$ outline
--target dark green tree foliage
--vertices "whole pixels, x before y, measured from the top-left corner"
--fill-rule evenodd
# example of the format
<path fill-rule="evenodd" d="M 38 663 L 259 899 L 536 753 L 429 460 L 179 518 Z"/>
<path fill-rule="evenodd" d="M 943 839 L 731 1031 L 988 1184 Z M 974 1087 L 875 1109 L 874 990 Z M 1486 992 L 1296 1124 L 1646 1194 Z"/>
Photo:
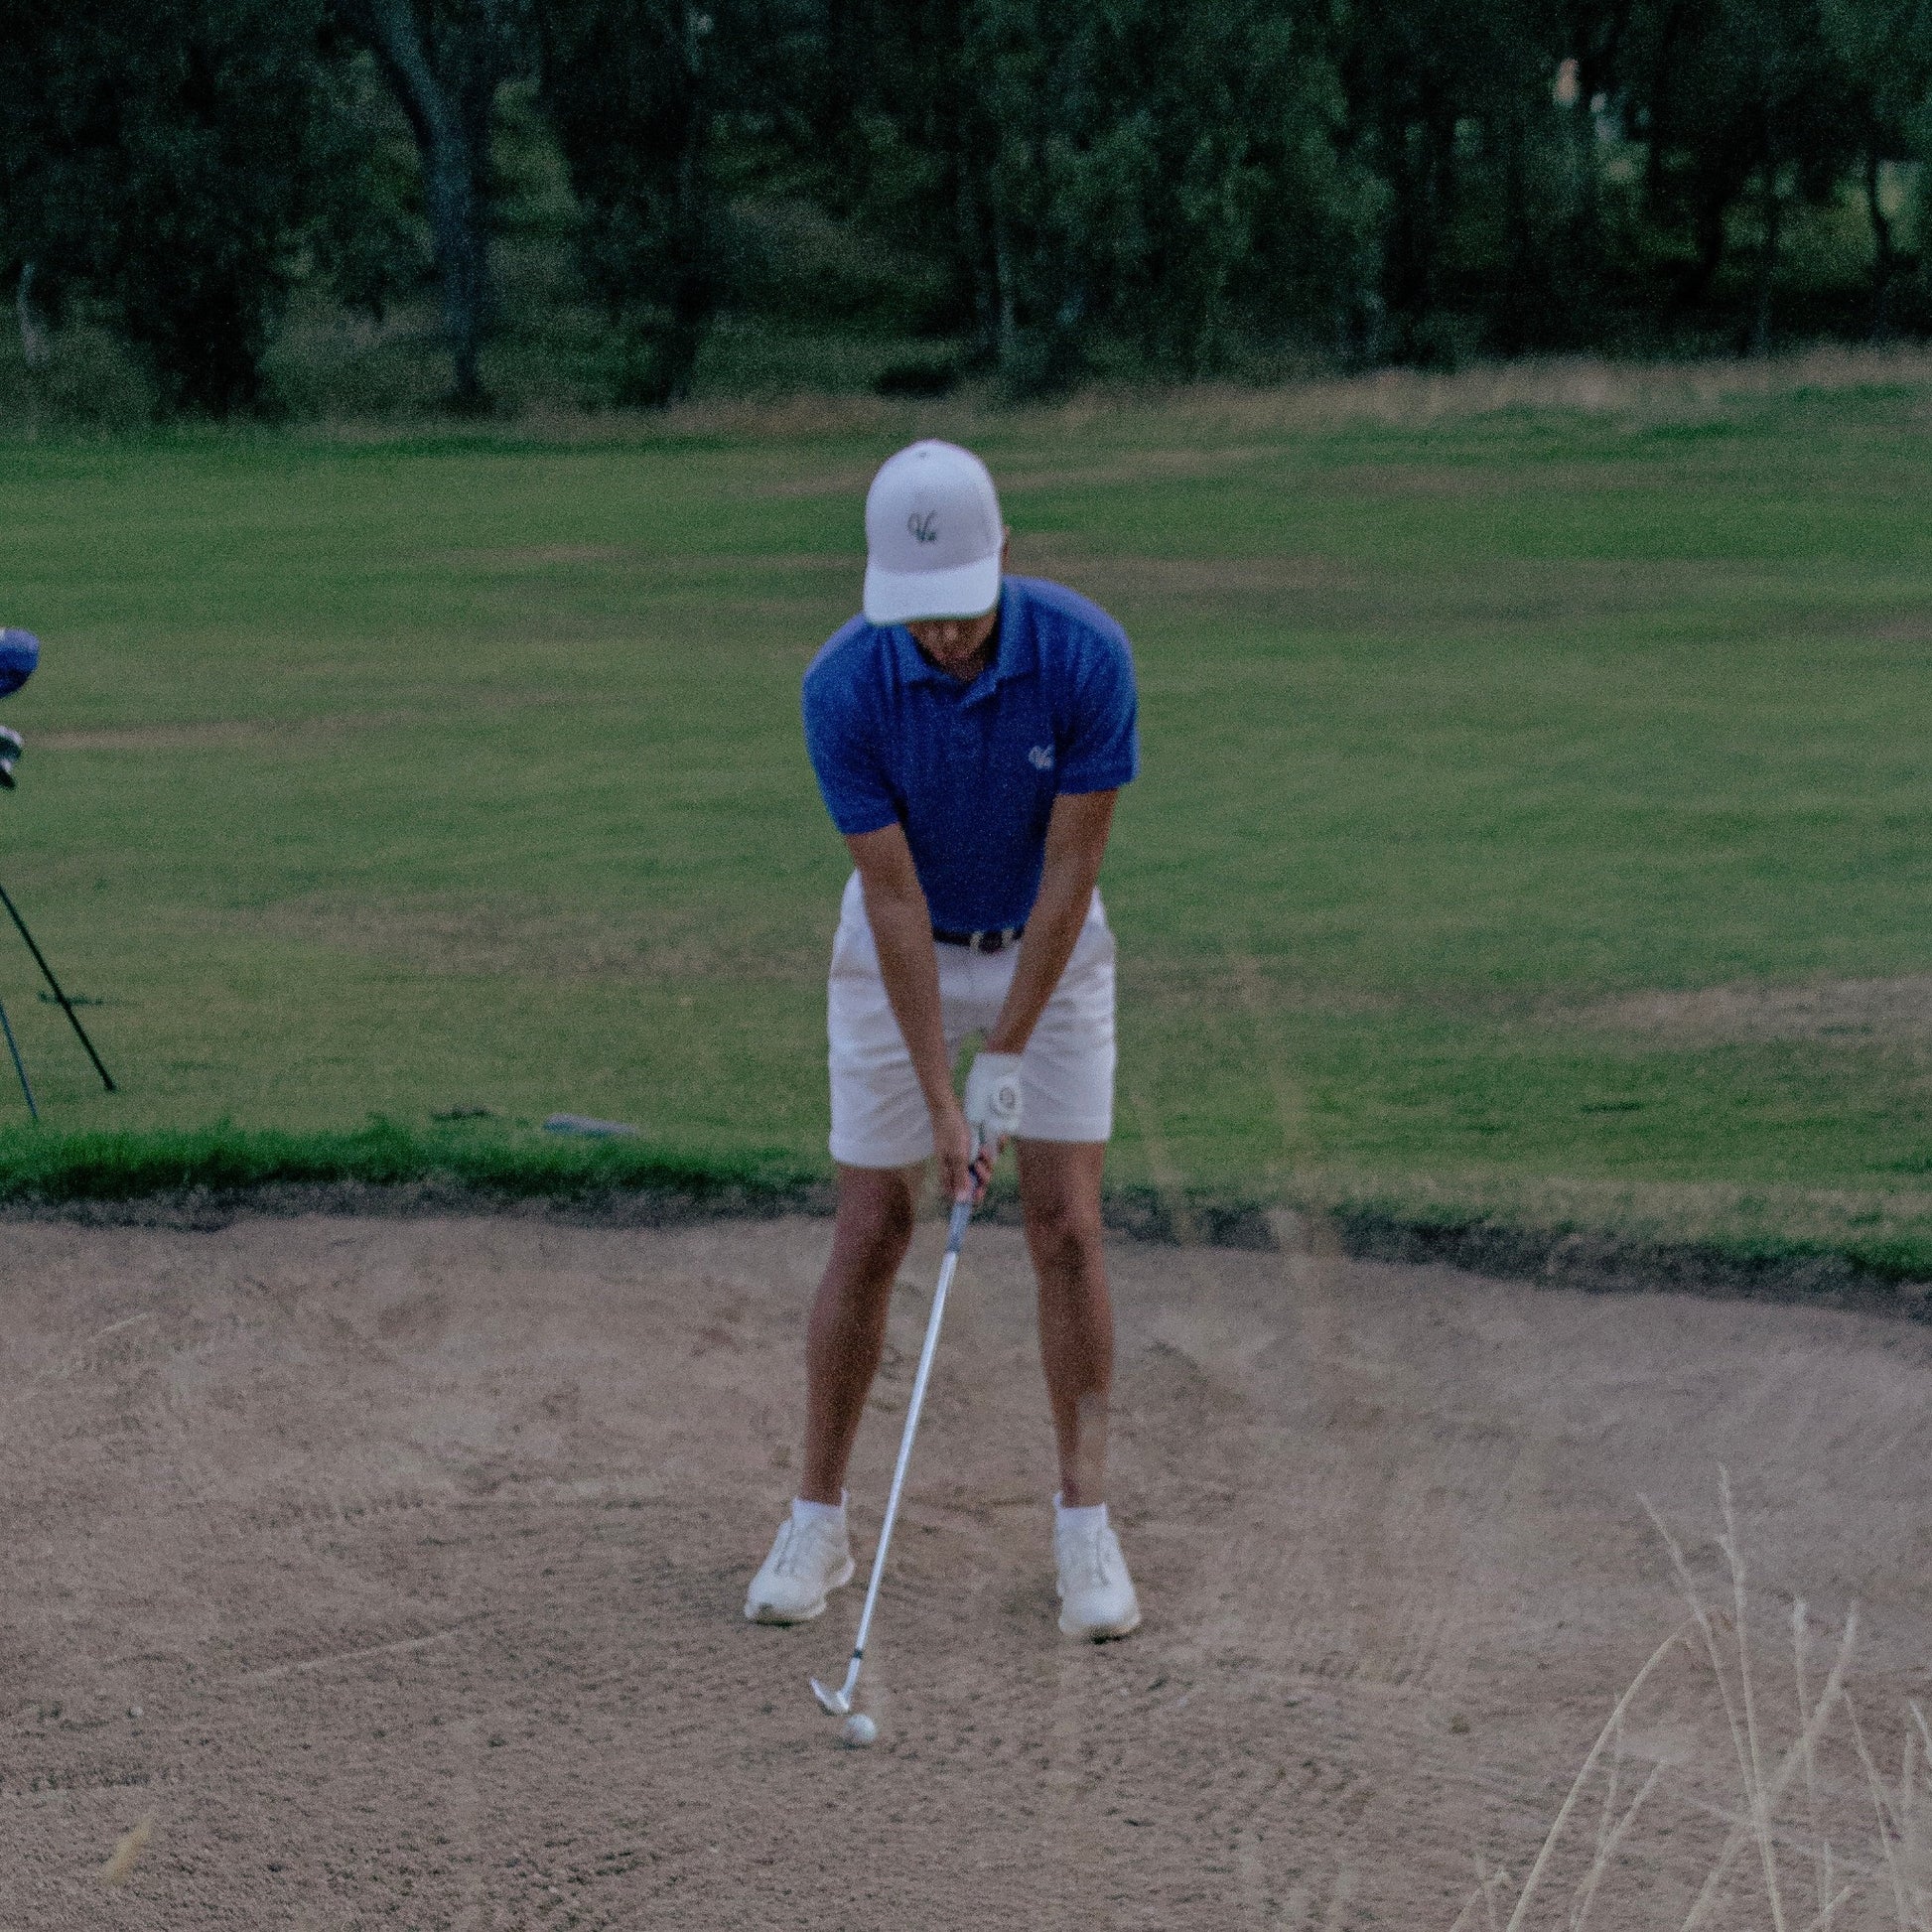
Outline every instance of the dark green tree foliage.
<path fill-rule="evenodd" d="M 1222 369 L 1237 340 L 1329 339 L 1371 273 L 1377 186 L 1338 146 L 1342 109 L 1328 9 L 1318 0 L 1113 0 L 1073 7 L 1033 0 L 826 0 L 819 14 L 818 59 L 792 65 L 797 114 L 773 128 L 801 142 L 792 163 L 826 205 L 914 254 L 938 259 L 950 298 L 933 323 L 969 327 L 981 354 L 1022 387 L 1053 387 L 1086 368 L 1123 362 L 1176 376 Z"/>
<path fill-rule="evenodd" d="M 1676 278 L 1675 306 L 1686 310 L 1705 300 L 1730 241 L 1732 209 L 1748 196 L 1759 232 L 1749 308 L 1740 328 L 1740 345 L 1761 351 L 1771 343 L 1773 293 L 1785 216 L 1792 200 L 1829 200 L 1860 144 L 1861 125 L 1881 77 L 1857 70 L 1843 62 L 1819 0 L 1651 0 L 1638 15 L 1639 72 L 1649 85 L 1631 93 L 1647 135 L 1647 212 L 1662 230 L 1687 236 L 1688 251 Z"/>
<path fill-rule="evenodd" d="M 712 125 L 719 101 L 714 69 L 731 59 L 730 36 L 720 47 L 716 12 L 684 0 L 551 0 L 544 13 L 541 89 L 583 212 L 581 251 L 586 280 L 612 321 L 617 337 L 616 401 L 658 406 L 687 394 L 703 333 L 719 292 L 717 207 L 709 167 Z"/>
<path fill-rule="evenodd" d="M 255 408 L 263 401 L 262 357 L 288 295 L 293 249 L 315 201 L 310 156 L 320 113 L 315 7 L 302 0 L 150 0 L 136 8 L 105 0 L 78 0 L 57 9 L 8 6 L 0 15 L 0 68 L 11 109 L 1 186 L 8 251 L 17 267 L 34 263 L 36 288 L 53 303 L 83 293 L 146 364 L 167 405 L 219 415 Z"/>
<path fill-rule="evenodd" d="M 1340 62 L 1348 103 L 1345 139 L 1351 152 L 1385 187 L 1381 283 L 1364 311 L 1358 345 L 1367 359 L 1446 360 L 1474 339 L 1506 352 L 1575 345 L 1601 324 L 1604 237 L 1598 102 L 1614 87 L 1632 0 L 1499 0 L 1480 8 L 1455 0 L 1389 0 L 1347 16 Z"/>
<path fill-rule="evenodd" d="M 1388 187 L 1381 354 L 1428 361 L 1466 345 L 1498 350 L 1659 342 L 1712 316 L 1720 278 L 1742 233 L 1755 232 L 1744 303 L 1729 315 L 1738 345 L 1761 350 L 1771 343 L 1782 237 L 1794 205 L 1832 203 L 1863 153 L 1874 235 L 1874 285 L 1888 287 L 1897 264 L 1878 190 L 1883 162 L 1907 159 L 1926 90 L 1932 20 L 1919 0 L 1500 0 L 1478 9 L 1453 0 L 1388 0 L 1350 15 L 1342 64 L 1354 149 Z M 1637 197 L 1606 179 L 1609 163 L 1642 181 Z"/>
<path fill-rule="evenodd" d="M 326 33 L 323 77 L 329 100 L 312 166 L 322 191 L 308 236 L 315 264 L 348 310 L 381 324 L 394 303 L 423 281 L 427 265 L 420 240 L 422 204 L 418 172 L 384 135 L 388 129 L 393 98 L 371 57 Z"/>
<path fill-rule="evenodd" d="M 966 15 L 965 71 L 990 77 L 965 95 L 973 111 L 963 154 L 980 219 L 981 282 L 991 279 L 1001 364 L 1050 383 L 1113 343 L 1129 346 L 1140 363 L 1171 375 L 1204 375 L 1226 367 L 1235 339 L 1326 337 L 1349 299 L 1373 200 L 1371 184 L 1336 151 L 1342 102 L 1321 9 L 1274 0 L 1114 0 L 1110 5 L 1068 9 L 1037 0 L 980 0 Z"/>
<path fill-rule="evenodd" d="M 1885 207 L 1882 175 L 1886 165 L 1923 160 L 1932 109 L 1932 0 L 1823 0 L 1822 31 L 1832 59 L 1853 83 L 1855 125 L 1847 131 L 1857 150 L 1857 171 L 1873 239 L 1869 324 L 1871 336 L 1881 340 L 1892 332 L 1894 286 L 1901 264 L 1894 214 Z"/>
<path fill-rule="evenodd" d="M 504 81 L 533 81 L 576 201 L 581 277 L 607 323 L 618 400 L 657 405 L 689 392 L 705 332 L 721 309 L 761 303 L 772 325 L 925 332 L 1024 392 L 1099 374 L 1198 377 L 1308 350 L 1365 363 L 1578 347 L 1765 349 L 1790 331 L 1932 329 L 1924 240 L 1932 163 L 1932 0 L 152 0 L 139 8 L 86 0 L 59 9 L 0 0 L 0 76 L 10 83 L 11 139 L 0 153 L 0 215 L 24 321 L 77 302 L 136 347 L 170 404 L 223 412 L 260 402 L 262 356 L 300 262 L 312 263 L 347 302 L 375 316 L 418 278 L 417 209 L 427 220 L 458 405 L 483 405 L 481 353 L 491 322 L 492 140 Z M 1868 235 L 1868 288 L 1791 273 L 1792 235 L 1830 231 L 1833 248 Z M 401 105 L 418 154 L 407 181 L 372 135 L 372 74 Z"/>

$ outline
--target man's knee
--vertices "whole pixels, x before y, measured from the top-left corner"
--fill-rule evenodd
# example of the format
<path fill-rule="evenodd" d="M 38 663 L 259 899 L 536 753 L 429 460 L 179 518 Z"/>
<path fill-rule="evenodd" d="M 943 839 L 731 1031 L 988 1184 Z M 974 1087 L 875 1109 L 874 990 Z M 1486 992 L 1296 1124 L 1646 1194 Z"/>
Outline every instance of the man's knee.
<path fill-rule="evenodd" d="M 841 1168 L 836 1232 L 839 1246 L 860 1266 L 896 1269 L 910 1241 L 915 1225 L 915 1201 L 911 1178 L 904 1171 Z"/>
<path fill-rule="evenodd" d="M 1090 1196 L 1085 1189 L 1058 1188 L 1025 1202 L 1026 1227 L 1030 1246 L 1037 1261 L 1065 1267 L 1077 1266 L 1099 1256 L 1103 1232 L 1099 1197 L 1096 1189 Z"/>

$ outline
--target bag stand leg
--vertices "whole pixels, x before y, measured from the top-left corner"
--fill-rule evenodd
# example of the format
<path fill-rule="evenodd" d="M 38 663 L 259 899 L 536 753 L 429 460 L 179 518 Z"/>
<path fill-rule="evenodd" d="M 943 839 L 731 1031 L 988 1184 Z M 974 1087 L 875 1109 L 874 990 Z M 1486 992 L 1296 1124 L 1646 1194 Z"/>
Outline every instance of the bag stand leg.
<path fill-rule="evenodd" d="M 4 1005 L 0 1005 L 0 1033 L 4 1033 L 5 1040 L 31 1116 L 36 1122 L 40 1118 L 36 1101 Z"/>

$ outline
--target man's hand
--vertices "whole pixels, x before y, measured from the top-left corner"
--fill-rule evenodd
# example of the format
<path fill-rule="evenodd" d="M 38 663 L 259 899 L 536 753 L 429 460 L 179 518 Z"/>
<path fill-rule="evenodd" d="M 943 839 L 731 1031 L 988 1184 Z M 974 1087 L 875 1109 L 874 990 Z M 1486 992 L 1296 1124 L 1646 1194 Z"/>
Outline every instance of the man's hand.
<path fill-rule="evenodd" d="M 980 1142 L 958 1102 L 949 1098 L 949 1105 L 933 1110 L 932 1121 L 936 1167 L 944 1198 L 952 1202 L 970 1200 L 977 1206 L 990 1180 L 997 1152 L 995 1144 Z"/>
<path fill-rule="evenodd" d="M 977 1133 L 982 1144 L 992 1147 L 996 1156 L 1007 1140 L 1020 1134 L 1022 1121 L 1021 1076 L 1022 1055 L 981 1049 L 975 1056 L 967 1078 L 963 1110 L 968 1123 Z"/>

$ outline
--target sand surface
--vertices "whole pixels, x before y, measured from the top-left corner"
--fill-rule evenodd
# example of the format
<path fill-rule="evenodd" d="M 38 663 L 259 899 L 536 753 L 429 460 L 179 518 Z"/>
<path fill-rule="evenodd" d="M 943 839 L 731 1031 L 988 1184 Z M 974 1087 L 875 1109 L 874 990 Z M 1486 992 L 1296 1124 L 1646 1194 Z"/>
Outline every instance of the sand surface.
<path fill-rule="evenodd" d="M 1665 1297 L 1586 1297 L 1437 1271 L 1123 1244 L 1112 1251 L 1122 1331 L 1112 1497 L 1148 1620 L 1127 1642 L 1081 1647 L 1056 1634 L 1048 1549 L 1050 1467 L 1024 1254 L 1012 1230 L 975 1229 L 955 1296 L 864 1692 L 884 1733 L 869 1753 L 839 1749 L 805 1683 L 842 1665 L 859 1591 L 802 1630 L 748 1626 L 741 1596 L 792 1487 L 801 1316 L 830 1229 L 805 1219 L 640 1233 L 513 1218 L 350 1219 L 245 1219 L 213 1232 L 0 1224 L 0 1925 L 12 1928 L 416 1927 L 1448 1927 L 1490 1873 L 1503 1918 L 1611 1705 L 1686 1610 L 1642 1493 L 1678 1532 L 1697 1578 L 1721 1582 L 1719 1463 L 1734 1483 L 1770 1855 L 1793 1928 L 1812 1919 L 1821 1887 L 1857 1887 L 1832 1924 L 1893 1926 L 1923 1877 L 1924 1759 L 1900 1787 L 1909 1703 L 1931 1690 L 1932 1331 L 1874 1316 Z M 1684 1650 L 1657 1668 L 1571 1819 L 1524 1924 L 1567 1925 L 1592 1849 L 1654 1772 L 1645 1807 L 1602 1858 L 1594 1927 L 1677 1927 L 1746 1806 L 1711 1664 Z M 1814 1693 L 1853 1598 L 1863 1627 L 1849 1684 L 1893 1811 L 1882 1837 L 1842 1712 L 1778 1784 L 1795 1700 L 1790 1607 L 1802 1595 L 1820 1632 L 1806 1668 Z M 930 1226 L 913 1253 L 853 1487 L 863 1555 L 877 1523 L 940 1240 Z M 1768 1925 L 1763 1857 L 1745 1838 L 1709 1925 Z M 1740 1698 L 1729 1615 L 1710 1626 Z"/>

